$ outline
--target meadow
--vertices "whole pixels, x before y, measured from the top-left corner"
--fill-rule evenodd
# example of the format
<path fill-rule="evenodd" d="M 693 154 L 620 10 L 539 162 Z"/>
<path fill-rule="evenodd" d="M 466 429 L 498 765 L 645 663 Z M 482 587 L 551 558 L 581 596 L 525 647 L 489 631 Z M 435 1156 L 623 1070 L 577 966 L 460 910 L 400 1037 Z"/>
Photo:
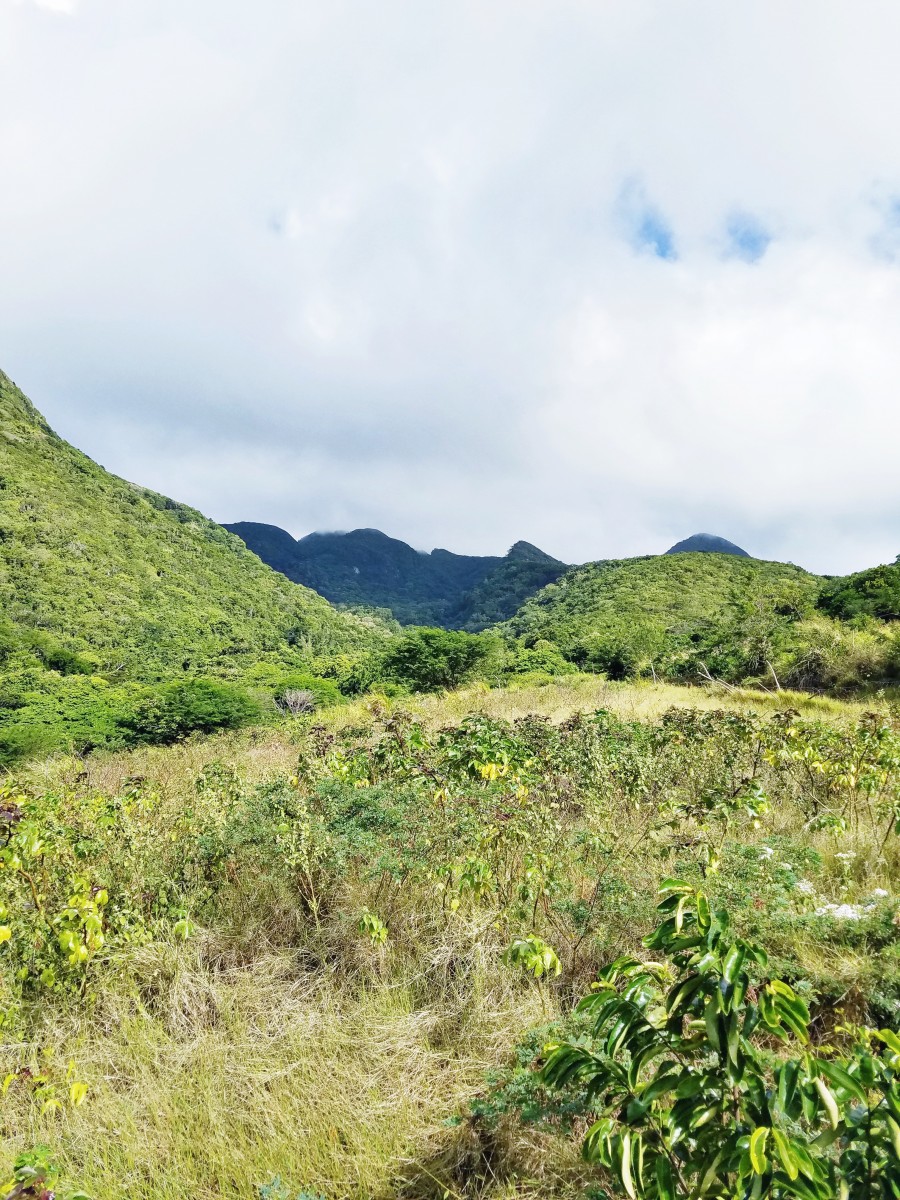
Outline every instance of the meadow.
<path fill-rule="evenodd" d="M 271 725 L 122 752 L 52 758 L 20 768 L 0 786 L 0 1081 L 0 1169 L 32 1170 L 61 1196 L 83 1193 L 97 1200 L 184 1198 L 571 1197 L 633 1194 L 612 1169 L 580 1153 L 598 1104 L 574 1088 L 555 1093 L 541 1073 L 547 1043 L 586 1035 L 576 1006 L 606 965 L 625 956 L 647 959 L 642 940 L 657 926 L 661 884 L 673 876 L 730 912 L 736 933 L 766 947 L 769 967 L 808 1009 L 811 1040 L 822 1055 L 840 1055 L 865 1030 L 900 1026 L 899 895 L 900 717 L 883 698 L 857 703 L 791 693 L 624 683 L 573 674 L 550 684 L 396 698 L 371 696 Z"/>

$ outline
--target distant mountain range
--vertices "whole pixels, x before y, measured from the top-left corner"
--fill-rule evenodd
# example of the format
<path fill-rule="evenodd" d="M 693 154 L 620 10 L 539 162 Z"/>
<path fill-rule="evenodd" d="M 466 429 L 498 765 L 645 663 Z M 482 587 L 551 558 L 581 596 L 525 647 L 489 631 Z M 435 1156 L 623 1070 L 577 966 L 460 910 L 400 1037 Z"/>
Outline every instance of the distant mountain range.
<path fill-rule="evenodd" d="M 362 528 L 348 532 L 315 532 L 297 540 L 278 526 L 251 522 L 237 522 L 224 527 L 235 534 L 268 565 L 337 604 L 389 609 L 400 623 L 445 625 L 460 628 L 480 629 L 511 616 L 528 596 L 566 571 L 566 565 L 527 542 L 517 541 L 504 556 L 470 556 L 439 549 L 424 553 L 375 529 Z"/>
<path fill-rule="evenodd" d="M 388 609 L 401 624 L 430 624 L 477 631 L 511 618 L 529 598 L 573 569 L 526 541 L 517 541 L 504 556 L 468 556 L 441 549 L 423 552 L 376 529 L 362 528 L 347 532 L 315 532 L 297 540 L 278 526 L 249 522 L 225 525 L 270 567 L 337 604 Z M 672 546 L 665 554 L 714 553 L 749 558 L 749 554 L 736 544 L 712 534 L 698 533 Z"/>

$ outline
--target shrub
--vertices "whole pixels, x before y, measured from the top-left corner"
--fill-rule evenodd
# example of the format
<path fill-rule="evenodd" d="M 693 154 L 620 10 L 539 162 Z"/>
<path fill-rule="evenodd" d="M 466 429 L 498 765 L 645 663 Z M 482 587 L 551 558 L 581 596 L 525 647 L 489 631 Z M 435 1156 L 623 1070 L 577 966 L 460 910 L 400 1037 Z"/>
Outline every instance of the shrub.
<path fill-rule="evenodd" d="M 435 628 L 422 628 L 410 631 L 393 645 L 382 660 L 382 673 L 388 680 L 405 685 L 416 691 L 433 691 L 456 687 L 472 678 L 498 646 L 495 640 L 485 636 Z"/>
<path fill-rule="evenodd" d="M 730 934 L 727 911 L 712 912 L 705 895 L 674 879 L 664 886 L 663 922 L 644 944 L 668 958 L 672 966 L 620 957 L 602 972 L 595 992 L 580 1003 L 579 1010 L 593 1020 L 592 1036 L 552 1047 L 541 1075 L 550 1087 L 575 1089 L 599 1118 L 588 1131 L 583 1147 L 583 1157 L 610 1170 L 631 1200 L 668 1200 L 730 1197 L 870 1200 L 900 1195 L 900 1039 L 890 1031 L 856 1030 L 850 1055 L 824 1057 L 811 1049 L 807 1006 L 785 982 L 764 979 L 767 957 L 760 948 Z M 778 1044 L 786 1045 L 794 1056 L 775 1053 Z"/>
<path fill-rule="evenodd" d="M 341 703 L 343 698 L 339 689 L 335 682 L 307 673 L 292 673 L 282 677 L 273 689 L 273 697 L 277 706 L 284 712 L 307 712 Z"/>
<path fill-rule="evenodd" d="M 216 680 L 194 679 L 165 684 L 152 690 L 120 722 L 131 741 L 168 744 L 193 732 L 211 733 L 217 730 L 237 728 L 261 716 L 259 707 L 249 694 L 237 686 Z"/>

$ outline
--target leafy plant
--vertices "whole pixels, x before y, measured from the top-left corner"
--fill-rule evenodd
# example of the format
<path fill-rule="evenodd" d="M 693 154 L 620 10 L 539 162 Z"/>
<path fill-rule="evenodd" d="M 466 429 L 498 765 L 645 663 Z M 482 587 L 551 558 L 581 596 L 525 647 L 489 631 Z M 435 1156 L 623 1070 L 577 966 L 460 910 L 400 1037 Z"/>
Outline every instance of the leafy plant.
<path fill-rule="evenodd" d="M 593 1022 L 591 1037 L 551 1047 L 541 1075 L 547 1085 L 582 1089 L 597 1118 L 583 1141 L 584 1158 L 608 1169 L 631 1200 L 723 1198 L 829 1200 L 870 1200 L 900 1196 L 900 1039 L 891 1031 L 858 1030 L 849 1054 L 824 1058 L 811 1047 L 807 1006 L 786 982 L 763 978 L 768 958 L 760 947 L 732 935 L 726 911 L 713 912 L 704 894 L 675 879 L 664 884 L 663 921 L 644 944 L 662 953 L 668 964 L 620 957 L 602 972 L 596 990 L 578 1006 Z"/>

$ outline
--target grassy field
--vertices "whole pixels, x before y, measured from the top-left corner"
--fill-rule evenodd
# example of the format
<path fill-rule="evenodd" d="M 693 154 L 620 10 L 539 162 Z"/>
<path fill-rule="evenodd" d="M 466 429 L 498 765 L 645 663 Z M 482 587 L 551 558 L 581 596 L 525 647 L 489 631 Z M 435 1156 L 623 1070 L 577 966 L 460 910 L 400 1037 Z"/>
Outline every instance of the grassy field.
<path fill-rule="evenodd" d="M 471 1101 L 500 1093 L 487 1076 L 512 1064 L 516 1045 L 534 1029 L 567 1015 L 602 963 L 639 943 L 651 926 L 658 884 L 672 870 L 700 880 L 771 950 L 781 969 L 809 999 L 824 1031 L 849 1007 L 895 1023 L 900 1007 L 896 838 L 885 823 L 900 788 L 900 772 L 884 770 L 877 793 L 844 766 L 874 753 L 855 731 L 869 706 L 801 696 L 607 683 L 586 676 L 548 686 L 352 704 L 323 712 L 318 723 L 224 735 L 171 747 L 32 764 L 8 791 L 44 840 L 34 892 L 9 868 L 1 877 L 14 935 L 0 950 L 6 975 L 0 1077 L 10 1074 L 0 1119 L 0 1164 L 31 1144 L 47 1145 L 68 1183 L 98 1200 L 236 1197 L 534 1197 L 583 1195 L 591 1176 L 578 1159 L 576 1139 L 520 1121 L 511 1103 L 492 1122 L 472 1115 Z M 79 878 L 82 914 L 105 892 L 104 942 L 77 968 L 59 964 L 53 986 L 39 987 L 35 894 L 49 930 L 62 929 Z M 529 932 L 544 938 L 560 955 L 560 977 L 540 982 L 503 961 L 510 939 Z M 757 813 L 734 799 L 751 771 L 769 800 Z M 881 703 L 876 726 L 895 738 L 897 718 Z M 833 920 L 827 905 L 850 905 L 859 917 Z M 571 719 L 600 709 L 611 715 L 599 721 Z M 23 963 L 32 976 L 20 986 L 12 973 Z M 71 1096 L 72 1079 L 87 1086 L 84 1100 Z"/>

